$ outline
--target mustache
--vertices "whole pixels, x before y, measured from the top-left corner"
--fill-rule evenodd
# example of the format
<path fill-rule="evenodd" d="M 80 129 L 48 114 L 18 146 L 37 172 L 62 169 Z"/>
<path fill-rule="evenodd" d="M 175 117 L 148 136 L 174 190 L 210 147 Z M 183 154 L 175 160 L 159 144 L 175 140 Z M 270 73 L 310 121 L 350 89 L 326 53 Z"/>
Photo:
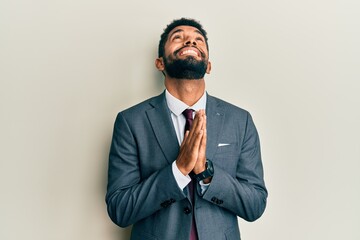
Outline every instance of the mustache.
<path fill-rule="evenodd" d="M 195 46 L 190 46 L 191 47 L 195 48 L 199 51 L 202 58 L 205 58 L 205 54 L 198 48 Z M 179 49 L 175 51 L 174 50 L 174 55 L 176 55 L 183 49 L 189 47 L 189 46 L 186 46 L 182 47 Z"/>

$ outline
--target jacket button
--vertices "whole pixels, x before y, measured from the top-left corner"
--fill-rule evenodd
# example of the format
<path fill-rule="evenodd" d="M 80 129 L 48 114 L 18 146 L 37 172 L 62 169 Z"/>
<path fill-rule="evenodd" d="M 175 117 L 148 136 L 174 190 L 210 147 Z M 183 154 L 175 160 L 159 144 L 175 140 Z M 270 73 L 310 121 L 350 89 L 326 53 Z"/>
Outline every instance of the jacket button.
<path fill-rule="evenodd" d="M 161 205 L 161 207 L 165 208 L 169 206 L 171 203 L 168 199 L 167 201 L 165 201 L 159 205 Z"/>
<path fill-rule="evenodd" d="M 189 207 L 185 207 L 184 210 L 185 215 L 186 214 L 190 214 L 191 213 L 191 209 Z"/>
<path fill-rule="evenodd" d="M 215 197 L 212 197 L 211 201 L 219 205 L 223 203 L 223 200 L 221 200 Z"/>

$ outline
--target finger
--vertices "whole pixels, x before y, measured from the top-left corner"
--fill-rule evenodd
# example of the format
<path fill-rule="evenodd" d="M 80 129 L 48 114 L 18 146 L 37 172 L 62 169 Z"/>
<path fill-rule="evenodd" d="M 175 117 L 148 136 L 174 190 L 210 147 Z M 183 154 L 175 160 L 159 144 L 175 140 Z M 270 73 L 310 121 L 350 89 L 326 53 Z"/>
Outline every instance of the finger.
<path fill-rule="evenodd" d="M 185 134 L 185 136 L 180 148 L 179 156 L 185 156 L 186 162 L 190 163 L 191 161 L 194 166 L 196 162 L 199 157 L 199 149 L 203 133 L 203 130 L 200 129 L 198 132 L 193 132 L 193 133 L 190 137 L 190 133 L 188 130 Z"/>
<path fill-rule="evenodd" d="M 196 132 L 192 139 L 192 142 L 191 140 L 190 144 L 192 147 L 192 151 L 196 153 L 200 152 L 199 151 L 200 146 L 201 142 L 204 132 L 204 130 L 198 130 L 200 131 Z"/>
<path fill-rule="evenodd" d="M 203 158 L 206 159 L 206 151 L 207 135 L 207 131 L 206 126 L 203 130 L 203 132 L 199 148 L 199 158 Z"/>
<path fill-rule="evenodd" d="M 202 141 L 205 145 L 206 147 L 206 143 L 207 137 L 206 139 L 207 135 L 207 127 L 206 123 L 207 125 L 207 120 L 206 115 L 204 115 L 203 120 L 202 129 L 204 132 L 202 139 Z"/>
<path fill-rule="evenodd" d="M 200 117 L 199 113 L 200 112 L 196 111 L 195 114 L 191 129 L 193 129 L 197 127 L 199 123 Z"/>
<path fill-rule="evenodd" d="M 198 135 L 201 130 L 203 126 L 203 124 L 204 118 L 201 116 L 196 116 L 196 122 L 195 119 L 192 127 L 189 133 L 188 140 L 188 142 L 192 142 L 192 143 L 197 139 Z"/>
<path fill-rule="evenodd" d="M 203 128 L 204 128 L 203 124 L 204 118 L 204 110 L 202 109 L 195 113 L 195 117 L 193 123 L 186 140 L 184 144 L 192 146 L 196 146 L 195 142 L 198 138 L 199 131 Z"/>
<path fill-rule="evenodd" d="M 206 119 L 206 115 L 204 115 L 203 129 L 201 130 L 203 130 L 203 134 L 201 140 L 199 148 L 199 160 L 201 161 L 205 161 L 206 157 L 206 150 L 207 136 Z"/>
<path fill-rule="evenodd" d="M 198 115 L 201 120 L 201 123 L 199 119 L 199 124 L 201 124 L 201 129 L 205 128 L 204 127 L 204 123 L 206 115 L 205 116 L 205 112 L 203 109 L 199 110 Z"/>
<path fill-rule="evenodd" d="M 201 141 L 204 131 L 201 129 L 192 129 L 194 130 L 190 131 L 188 136 L 184 144 L 184 148 L 186 148 L 192 153 L 190 154 L 195 154 L 198 156 L 199 149 Z M 197 160 L 197 157 L 196 158 Z"/>
<path fill-rule="evenodd" d="M 186 144 L 185 143 L 187 140 L 189 134 L 189 130 L 187 130 L 184 135 L 184 137 L 182 142 L 180 146 L 181 147 L 182 147 Z"/>
<path fill-rule="evenodd" d="M 193 124 L 193 127 L 192 128 L 196 130 L 194 131 L 198 131 L 198 130 L 203 128 L 204 115 L 205 117 L 203 110 L 200 110 L 196 112 Z"/>

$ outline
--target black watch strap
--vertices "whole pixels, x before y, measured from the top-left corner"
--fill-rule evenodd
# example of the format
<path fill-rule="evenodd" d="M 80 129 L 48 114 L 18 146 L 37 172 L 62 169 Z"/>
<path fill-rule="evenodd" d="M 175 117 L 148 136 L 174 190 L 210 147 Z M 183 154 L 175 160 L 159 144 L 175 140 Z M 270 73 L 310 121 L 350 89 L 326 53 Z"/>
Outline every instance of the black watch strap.
<path fill-rule="evenodd" d="M 194 173 L 194 177 L 198 182 L 209 177 L 212 177 L 214 175 L 214 171 L 213 164 L 210 160 L 206 160 L 206 167 L 205 171 L 204 171 L 200 173 L 195 175 Z"/>

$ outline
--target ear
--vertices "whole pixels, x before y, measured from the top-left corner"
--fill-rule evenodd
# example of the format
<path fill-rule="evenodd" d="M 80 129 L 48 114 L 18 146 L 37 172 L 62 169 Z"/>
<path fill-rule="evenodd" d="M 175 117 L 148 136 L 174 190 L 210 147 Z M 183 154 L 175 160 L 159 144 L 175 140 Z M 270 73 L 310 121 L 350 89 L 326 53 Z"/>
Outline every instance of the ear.
<path fill-rule="evenodd" d="M 164 71 L 165 67 L 164 66 L 164 62 L 162 57 L 160 57 L 161 58 L 157 58 L 155 61 L 155 65 L 156 67 L 159 71 Z"/>
<path fill-rule="evenodd" d="M 208 63 L 206 71 L 207 74 L 210 74 L 211 70 L 211 63 L 209 60 Z"/>

